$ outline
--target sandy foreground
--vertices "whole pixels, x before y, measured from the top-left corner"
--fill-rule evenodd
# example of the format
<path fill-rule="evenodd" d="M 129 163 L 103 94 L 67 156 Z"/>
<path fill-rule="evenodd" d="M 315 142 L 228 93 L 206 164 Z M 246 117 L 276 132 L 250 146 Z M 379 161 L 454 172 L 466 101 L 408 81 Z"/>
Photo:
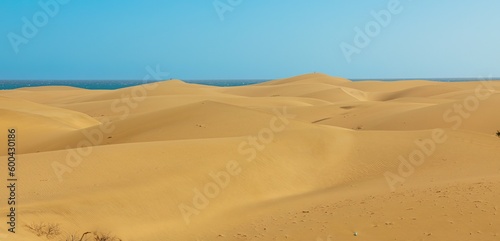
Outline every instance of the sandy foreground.
<path fill-rule="evenodd" d="M 0 91 L 0 235 L 0 240 L 67 240 L 73 234 L 79 237 L 86 232 L 114 235 L 124 241 L 285 240 L 296 241 L 381 240 L 500 240 L 500 138 L 495 134 L 500 128 L 500 81 L 449 83 L 418 81 L 379 82 L 375 81 L 354 82 L 321 74 L 309 74 L 260 84 L 240 87 L 217 87 L 189 84 L 175 80 L 116 90 L 88 90 L 69 87 L 39 87 Z M 9 233 L 8 176 L 8 129 L 16 129 L 16 234 Z M 45 228 L 52 225 L 60 227 L 54 235 L 47 235 Z M 95 240 L 95 234 L 89 233 L 84 240 Z M 38 236 L 34 228 L 45 223 Z"/>

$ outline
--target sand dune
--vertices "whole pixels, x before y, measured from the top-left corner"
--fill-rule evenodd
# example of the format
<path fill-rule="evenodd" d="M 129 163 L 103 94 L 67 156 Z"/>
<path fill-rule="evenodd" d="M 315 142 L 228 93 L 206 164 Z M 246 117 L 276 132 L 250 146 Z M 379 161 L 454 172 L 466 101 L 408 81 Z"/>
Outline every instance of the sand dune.
<path fill-rule="evenodd" d="M 0 226 L 0 240 L 48 240 L 30 231 L 25 225 L 48 223 L 59 224 L 62 233 L 49 240 L 62 240 L 70 234 L 91 231 L 110 233 L 124 240 L 138 241 L 197 240 L 498 240 L 500 235 L 498 212 L 500 205 L 500 140 L 494 133 L 500 128 L 500 114 L 496 111 L 500 98 L 500 82 L 437 83 L 423 80 L 387 82 L 369 81 L 355 82 L 322 74 L 309 74 L 249 86 L 219 87 L 190 84 L 177 80 L 114 90 L 93 91 L 66 87 L 42 87 L 0 91 L 0 129 L 16 128 L 18 135 L 17 173 L 19 180 L 16 234 L 7 234 L 6 224 Z M 0 138 L 0 146 L 7 147 L 6 138 Z M 1 148 L 0 154 L 5 160 L 7 148 Z M 0 214 L 5 217 L 7 209 L 1 209 Z"/>

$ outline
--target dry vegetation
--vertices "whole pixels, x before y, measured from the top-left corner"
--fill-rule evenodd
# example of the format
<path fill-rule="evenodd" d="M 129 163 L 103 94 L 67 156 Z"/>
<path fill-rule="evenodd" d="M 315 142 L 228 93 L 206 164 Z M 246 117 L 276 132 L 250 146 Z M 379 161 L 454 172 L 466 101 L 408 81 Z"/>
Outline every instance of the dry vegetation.
<path fill-rule="evenodd" d="M 37 224 L 33 223 L 30 225 L 26 225 L 26 226 L 31 232 L 40 237 L 44 236 L 48 239 L 51 239 L 61 234 L 59 224 L 50 223 L 46 224 L 42 222 L 42 223 Z"/>
<path fill-rule="evenodd" d="M 42 223 L 33 223 L 29 225 L 26 225 L 29 231 L 39 237 L 45 237 L 48 239 L 53 239 L 61 235 L 60 225 L 53 223 L 46 223 L 40 222 Z M 96 232 L 85 232 L 81 234 L 71 234 L 63 238 L 60 238 L 61 241 L 122 241 L 121 239 L 108 233 L 104 233 L 95 231 Z"/>

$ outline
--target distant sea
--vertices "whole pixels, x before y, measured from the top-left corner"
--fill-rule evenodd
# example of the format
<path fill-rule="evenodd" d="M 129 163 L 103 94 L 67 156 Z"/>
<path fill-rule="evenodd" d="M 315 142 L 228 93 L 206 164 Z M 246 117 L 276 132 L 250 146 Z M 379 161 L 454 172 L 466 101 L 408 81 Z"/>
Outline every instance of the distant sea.
<path fill-rule="evenodd" d="M 88 89 L 97 89 L 110 90 L 134 86 L 144 84 L 145 82 L 138 80 L 127 80 L 123 81 L 115 80 L 71 80 L 67 81 L 63 80 L 0 80 L 0 90 L 8 90 L 26 87 L 49 86 L 69 86 Z M 201 84 L 224 87 L 241 86 L 255 84 L 265 82 L 270 80 L 182 80 L 189 83 Z M 442 79 L 425 79 L 428 80 L 442 82 L 455 82 L 478 81 L 481 79 L 450 78 L 445 79 L 441 78 Z M 369 80 L 388 81 L 410 80 L 412 79 L 371 79 Z M 366 81 L 369 79 L 354 79 L 351 81 Z"/>
<path fill-rule="evenodd" d="M 127 80 L 123 81 L 115 80 L 67 80 L 69 81 L 61 80 L 0 80 L 0 90 L 7 90 L 27 87 L 50 86 L 70 86 L 79 88 L 90 89 L 97 89 L 110 90 L 128 87 L 135 86 L 147 83 L 154 83 L 152 82 L 146 82 L 138 80 Z M 182 80 L 189 83 L 192 83 L 225 87 L 236 86 L 240 86 L 254 84 L 264 82 L 269 80 L 190 80 Z"/>

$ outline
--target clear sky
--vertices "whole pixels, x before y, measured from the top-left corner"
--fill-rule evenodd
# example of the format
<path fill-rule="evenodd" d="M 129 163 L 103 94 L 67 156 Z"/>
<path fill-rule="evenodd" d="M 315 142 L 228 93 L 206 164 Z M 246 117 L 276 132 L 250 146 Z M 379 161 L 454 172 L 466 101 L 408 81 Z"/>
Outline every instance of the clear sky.
<path fill-rule="evenodd" d="M 269 79 L 287 77 L 315 71 L 350 78 L 428 78 L 500 76 L 500 0 L 365 0 L 361 1 L 341 0 L 150 0 L 137 1 L 111 0 L 24 0 L 1 0 L 0 8 L 0 79 L 143 79 L 147 66 L 159 66 L 173 78 L 186 79 Z M 357 50 L 346 57 L 341 47 L 350 46 Z M 379 21 L 372 15 L 372 11 L 391 14 L 379 16 Z M 364 36 L 367 27 L 371 36 Z M 362 33 L 356 32 L 357 27 Z"/>

